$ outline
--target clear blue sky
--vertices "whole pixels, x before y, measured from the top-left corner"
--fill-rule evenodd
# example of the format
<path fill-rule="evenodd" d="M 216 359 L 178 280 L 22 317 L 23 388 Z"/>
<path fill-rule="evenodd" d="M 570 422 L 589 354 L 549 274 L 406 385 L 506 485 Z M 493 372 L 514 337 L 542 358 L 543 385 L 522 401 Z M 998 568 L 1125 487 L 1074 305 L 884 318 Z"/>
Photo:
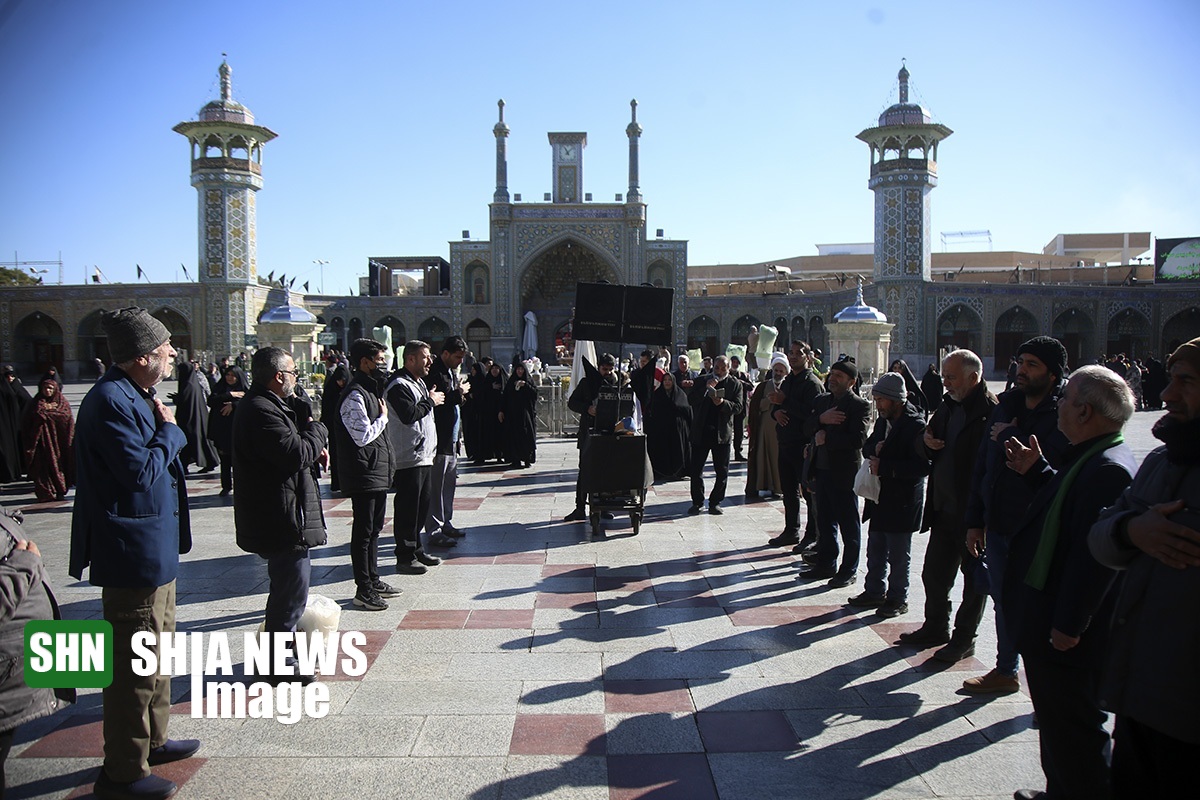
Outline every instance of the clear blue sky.
<path fill-rule="evenodd" d="M 996 250 L 1039 250 L 1058 232 L 1148 230 L 1161 237 L 1200 235 L 1199 52 L 1186 36 L 1200 26 L 1200 3 L 1190 0 L 1055 2 L 610 2 L 253 2 L 209 5 L 150 1 L 0 0 L 0 261 L 64 259 L 66 282 L 78 283 L 94 263 L 113 281 L 134 281 L 137 263 L 155 280 L 174 280 L 181 261 L 195 274 L 197 197 L 189 182 L 188 145 L 172 128 L 219 94 L 217 71 L 224 51 L 233 69 L 234 96 L 280 136 L 266 147 L 258 217 L 259 269 L 317 280 L 313 259 L 326 259 L 326 290 L 346 293 L 370 255 L 443 255 L 464 228 L 485 239 L 494 174 L 496 99 L 507 102 L 510 190 L 535 200 L 551 188 L 549 131 L 588 131 L 584 189 L 603 201 L 626 189 L 628 100 L 637 97 L 642 126 L 641 179 L 651 229 L 688 241 L 691 264 L 738 263 L 814 254 L 817 243 L 870 241 L 873 233 L 867 147 L 853 137 L 896 99 L 896 73 L 906 57 L 916 98 L 956 133 L 939 148 L 940 185 L 933 194 L 934 232 L 991 229 Z"/>

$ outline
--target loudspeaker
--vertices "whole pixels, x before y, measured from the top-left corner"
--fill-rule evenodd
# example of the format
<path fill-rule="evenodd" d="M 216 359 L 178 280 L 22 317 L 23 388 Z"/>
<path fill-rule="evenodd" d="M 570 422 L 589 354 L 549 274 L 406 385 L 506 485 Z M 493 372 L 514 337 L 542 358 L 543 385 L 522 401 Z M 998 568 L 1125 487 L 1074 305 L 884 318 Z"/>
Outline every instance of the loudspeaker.
<path fill-rule="evenodd" d="M 610 342 L 621 342 L 621 330 L 625 292 L 626 287 L 621 285 L 579 282 L 577 286 L 574 321 L 571 336 L 576 340 Z"/>
<path fill-rule="evenodd" d="M 577 340 L 609 342 L 627 342 L 668 344 L 674 341 L 671 320 L 674 289 L 643 286 L 629 286 L 599 283 L 579 283 L 577 285 L 574 323 L 572 337 Z"/>

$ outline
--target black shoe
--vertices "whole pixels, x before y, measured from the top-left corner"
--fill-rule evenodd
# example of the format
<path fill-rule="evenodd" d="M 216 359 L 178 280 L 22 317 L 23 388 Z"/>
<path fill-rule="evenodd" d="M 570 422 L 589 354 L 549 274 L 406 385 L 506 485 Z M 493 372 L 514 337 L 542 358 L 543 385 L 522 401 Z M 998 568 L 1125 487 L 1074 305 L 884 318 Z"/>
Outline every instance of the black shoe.
<path fill-rule="evenodd" d="M 900 634 L 898 640 L 900 644 L 920 648 L 925 648 L 943 645 L 950 641 L 950 635 L 948 631 L 936 631 L 923 626 L 914 631 Z"/>
<path fill-rule="evenodd" d="M 459 529 L 448 523 L 443 525 L 440 532 L 445 535 L 456 539 L 465 537 L 467 534 L 464 530 Z"/>
<path fill-rule="evenodd" d="M 744 455 L 740 453 L 736 453 L 733 459 L 736 462 L 743 462 L 747 460 Z"/>
<path fill-rule="evenodd" d="M 694 504 L 690 506 L 687 512 L 690 515 L 698 515 L 701 511 L 701 505 Z"/>
<path fill-rule="evenodd" d="M 1034 790 L 1024 789 L 1014 792 L 1014 800 L 1043 800 L 1048 797 L 1047 793 L 1041 790 Z"/>
<path fill-rule="evenodd" d="M 956 642 L 952 639 L 949 643 L 935 652 L 933 657 L 938 660 L 947 663 L 955 663 L 969 657 L 973 656 L 975 651 L 974 641 L 966 643 Z"/>
<path fill-rule="evenodd" d="M 792 548 L 792 552 L 798 555 L 815 554 L 817 548 L 815 542 L 806 542 L 802 540 Z"/>
<path fill-rule="evenodd" d="M 388 609 L 388 603 L 373 589 L 359 589 L 352 601 L 354 606 L 369 611 L 380 611 Z"/>
<path fill-rule="evenodd" d="M 434 534 L 429 537 L 429 545 L 435 547 L 446 548 L 455 547 L 457 544 L 457 539 L 439 532 Z M 422 562 L 427 564 L 430 562 Z"/>
<path fill-rule="evenodd" d="M 768 545 L 773 546 L 787 546 L 796 544 L 799 542 L 797 531 L 785 529 L 782 533 L 768 540 Z"/>
<path fill-rule="evenodd" d="M 615 519 L 615 513 L 608 511 L 603 511 L 601 514 L 602 519 L 611 520 Z"/>
<path fill-rule="evenodd" d="M 876 612 L 878 616 L 886 618 L 893 618 L 908 613 L 909 608 L 906 602 L 895 603 L 890 601 L 883 604 Z"/>
<path fill-rule="evenodd" d="M 385 598 L 390 597 L 394 597 L 402 593 L 402 590 L 394 587 L 378 579 L 372 580 L 371 589 L 381 597 Z"/>
<path fill-rule="evenodd" d="M 426 566 L 436 566 L 442 563 L 442 559 L 423 552 L 418 552 L 414 557 L 417 562 Z"/>
<path fill-rule="evenodd" d="M 756 492 L 745 492 L 745 503 L 749 503 L 762 502 L 762 497 Z"/>
<path fill-rule="evenodd" d="M 587 514 L 585 510 L 581 508 L 576 508 L 571 513 L 564 517 L 564 521 L 571 522 L 582 521 L 586 521 L 587 517 Z"/>
<path fill-rule="evenodd" d="M 814 567 L 802 568 L 799 572 L 796 580 L 813 580 L 830 579 L 835 577 L 837 573 L 834 567 L 823 568 L 812 566 Z"/>
<path fill-rule="evenodd" d="M 402 562 L 397 564 L 397 574 L 419 575 L 424 574 L 428 571 L 426 566 L 420 563 L 411 562 L 405 563 Z"/>
<path fill-rule="evenodd" d="M 854 584 L 857 582 L 857 574 L 843 575 L 838 574 L 834 576 L 829 582 L 829 588 L 844 588 Z"/>
<path fill-rule="evenodd" d="M 803 563 L 810 565 L 815 565 L 819 562 L 815 552 L 802 552 L 801 556 Z"/>
<path fill-rule="evenodd" d="M 847 600 L 847 604 L 859 608 L 878 608 L 884 605 L 886 597 L 878 595 L 872 595 L 866 592 L 860 594 L 852 597 Z"/>
<path fill-rule="evenodd" d="M 227 488 L 220 489 L 219 496 L 227 496 L 231 493 L 231 489 Z"/>
<path fill-rule="evenodd" d="M 708 509 L 708 513 L 712 515 L 722 515 L 723 511 L 719 505 L 710 503 Z"/>
<path fill-rule="evenodd" d="M 189 758 L 200 749 L 201 744 L 199 740 L 192 739 L 174 740 L 169 739 L 161 746 L 150 750 L 147 761 L 150 766 L 155 766 Z"/>
<path fill-rule="evenodd" d="M 152 774 L 144 778 L 127 783 L 117 783 L 111 780 L 102 769 L 93 787 L 93 794 L 102 800 L 164 800 L 177 792 L 178 786 L 173 782 Z"/>

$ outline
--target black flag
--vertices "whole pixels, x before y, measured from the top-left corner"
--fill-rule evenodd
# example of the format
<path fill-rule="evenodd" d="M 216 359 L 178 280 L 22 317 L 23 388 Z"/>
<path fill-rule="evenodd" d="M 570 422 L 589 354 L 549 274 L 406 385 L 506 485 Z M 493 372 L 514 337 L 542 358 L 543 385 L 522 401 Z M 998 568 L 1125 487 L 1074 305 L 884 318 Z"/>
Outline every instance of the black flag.
<path fill-rule="evenodd" d="M 181 263 L 181 267 L 185 276 L 188 281 L 192 280 L 185 264 Z"/>

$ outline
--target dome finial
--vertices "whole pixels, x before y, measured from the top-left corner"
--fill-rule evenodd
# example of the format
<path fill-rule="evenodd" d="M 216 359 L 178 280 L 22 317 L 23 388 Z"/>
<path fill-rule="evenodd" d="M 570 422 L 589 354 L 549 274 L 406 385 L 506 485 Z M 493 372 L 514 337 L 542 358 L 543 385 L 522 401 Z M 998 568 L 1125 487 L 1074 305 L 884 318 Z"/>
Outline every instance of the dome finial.
<path fill-rule="evenodd" d="M 910 74 L 906 67 L 906 59 L 902 58 L 902 67 L 898 74 L 899 86 L 899 103 L 904 104 L 909 102 L 908 97 L 908 81 Z"/>
<path fill-rule="evenodd" d="M 636 99 L 632 99 L 630 103 L 631 107 L 632 122 L 635 123 L 637 122 L 636 116 L 637 106 L 638 104 Z"/>
<path fill-rule="evenodd" d="M 505 102 L 502 98 L 498 100 L 499 118 L 499 123 L 504 123 L 504 112 Z"/>
<path fill-rule="evenodd" d="M 229 101 L 232 99 L 231 76 L 232 71 L 226 60 L 227 54 L 222 52 L 223 60 L 219 70 L 221 89 L 221 97 L 223 101 Z"/>

